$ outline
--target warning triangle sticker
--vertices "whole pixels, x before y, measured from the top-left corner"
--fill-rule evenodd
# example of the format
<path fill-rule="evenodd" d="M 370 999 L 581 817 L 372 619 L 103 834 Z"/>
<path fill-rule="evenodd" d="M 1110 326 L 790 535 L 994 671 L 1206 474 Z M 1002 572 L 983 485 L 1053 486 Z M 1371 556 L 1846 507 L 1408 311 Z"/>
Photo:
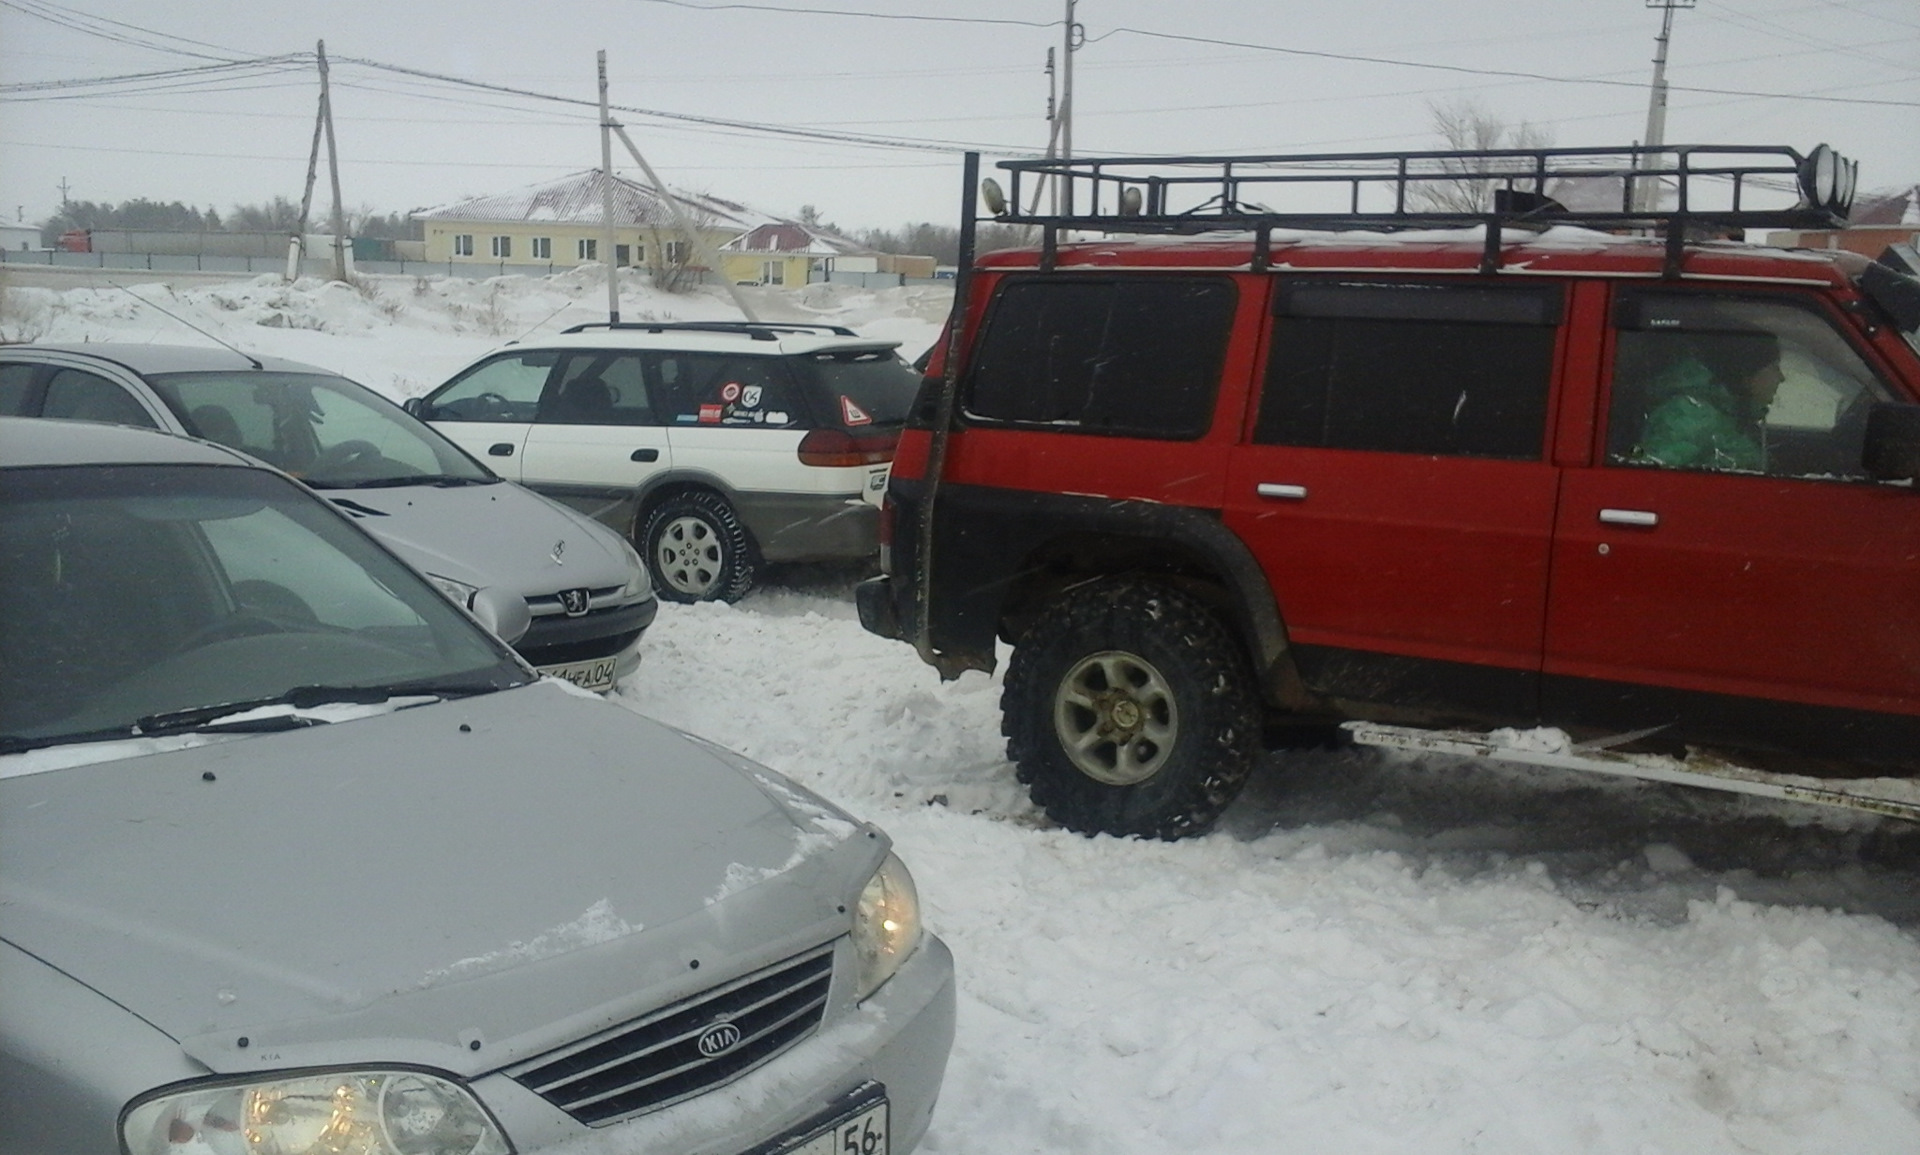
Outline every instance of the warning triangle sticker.
<path fill-rule="evenodd" d="M 868 424 L 872 423 L 872 418 L 851 399 L 845 395 L 840 395 L 839 399 L 842 410 L 844 424 L 851 426 Z"/>

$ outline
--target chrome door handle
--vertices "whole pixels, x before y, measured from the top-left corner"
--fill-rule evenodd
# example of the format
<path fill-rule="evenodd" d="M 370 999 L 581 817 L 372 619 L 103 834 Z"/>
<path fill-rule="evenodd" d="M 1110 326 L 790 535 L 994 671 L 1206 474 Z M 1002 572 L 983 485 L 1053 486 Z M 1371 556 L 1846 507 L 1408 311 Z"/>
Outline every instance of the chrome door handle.
<path fill-rule="evenodd" d="M 1304 500 L 1308 494 L 1307 488 L 1302 485 L 1274 483 L 1257 483 L 1256 492 L 1262 498 L 1293 500 Z"/>
<path fill-rule="evenodd" d="M 1659 516 L 1655 512 L 1638 510 L 1603 508 L 1599 511 L 1598 518 L 1601 523 L 1651 528 L 1659 524 Z"/>

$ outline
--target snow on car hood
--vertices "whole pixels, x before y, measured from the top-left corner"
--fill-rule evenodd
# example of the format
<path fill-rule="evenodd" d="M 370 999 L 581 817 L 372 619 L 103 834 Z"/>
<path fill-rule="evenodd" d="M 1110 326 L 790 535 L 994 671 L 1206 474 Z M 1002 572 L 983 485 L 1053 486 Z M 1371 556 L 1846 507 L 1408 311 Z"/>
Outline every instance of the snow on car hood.
<path fill-rule="evenodd" d="M 415 1062 L 471 1074 L 525 1058 L 844 932 L 845 910 L 884 851 L 884 839 L 763 769 L 753 774 L 656 722 L 544 684 L 360 720 L 0 780 L 0 934 L 167 1033 L 214 1071 L 350 1062 Z"/>
<path fill-rule="evenodd" d="M 415 568 L 478 587 L 499 586 L 525 597 L 546 596 L 563 589 L 624 586 L 632 575 L 625 553 L 611 531 L 519 486 L 502 482 L 482 485 L 377 487 L 362 489 L 325 489 L 318 491 L 380 539 Z"/>

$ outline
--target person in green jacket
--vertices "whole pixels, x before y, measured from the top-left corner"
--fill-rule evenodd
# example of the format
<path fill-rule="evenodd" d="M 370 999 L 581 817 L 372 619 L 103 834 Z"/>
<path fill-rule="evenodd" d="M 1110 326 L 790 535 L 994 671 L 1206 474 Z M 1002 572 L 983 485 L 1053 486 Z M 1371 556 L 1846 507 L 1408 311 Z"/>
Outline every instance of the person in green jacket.
<path fill-rule="evenodd" d="M 1646 385 L 1647 415 L 1632 460 L 1668 468 L 1750 472 L 1766 471 L 1763 421 L 1782 379 L 1778 342 L 1771 333 L 1757 332 L 1696 333 L 1688 338 L 1686 353 L 1653 376 Z"/>

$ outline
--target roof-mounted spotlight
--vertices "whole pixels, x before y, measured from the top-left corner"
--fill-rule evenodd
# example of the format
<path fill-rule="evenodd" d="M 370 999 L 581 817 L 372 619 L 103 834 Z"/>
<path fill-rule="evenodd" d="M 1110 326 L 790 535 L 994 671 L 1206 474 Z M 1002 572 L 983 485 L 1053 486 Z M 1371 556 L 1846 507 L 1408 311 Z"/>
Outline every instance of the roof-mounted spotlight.
<path fill-rule="evenodd" d="M 1824 143 L 1815 146 L 1800 163 L 1798 177 L 1801 193 L 1808 205 L 1844 216 L 1850 207 L 1857 182 L 1857 163 L 1847 160 Z"/>
<path fill-rule="evenodd" d="M 1120 195 L 1119 214 L 1124 217 L 1138 216 L 1142 213 L 1144 197 L 1141 190 L 1137 187 L 1126 187 Z"/>
<path fill-rule="evenodd" d="M 1007 208 L 1007 201 L 1003 189 L 995 179 L 988 177 L 981 182 L 980 197 L 991 215 L 997 217 L 1005 216 Z"/>

